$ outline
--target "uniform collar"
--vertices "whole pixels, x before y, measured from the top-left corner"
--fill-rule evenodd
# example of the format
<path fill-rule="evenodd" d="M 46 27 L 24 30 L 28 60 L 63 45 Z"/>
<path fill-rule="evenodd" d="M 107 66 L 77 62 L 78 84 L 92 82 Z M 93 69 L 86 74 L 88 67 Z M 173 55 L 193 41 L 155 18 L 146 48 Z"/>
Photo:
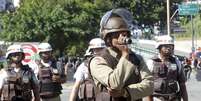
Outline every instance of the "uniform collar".
<path fill-rule="evenodd" d="M 108 50 L 111 55 L 116 58 L 117 58 L 118 54 L 118 53 L 114 51 L 110 46 L 108 49 Z"/>
<path fill-rule="evenodd" d="M 41 59 L 41 64 L 45 66 L 46 67 L 50 67 L 52 63 L 51 61 L 50 61 L 46 63 L 42 60 Z"/>
<path fill-rule="evenodd" d="M 175 58 L 175 55 L 171 55 L 168 60 L 169 61 L 171 61 L 172 58 Z M 161 56 L 159 55 L 161 54 L 158 54 L 158 58 L 161 60 L 162 60 Z"/>
<path fill-rule="evenodd" d="M 16 72 L 19 72 L 21 68 L 14 68 L 15 73 Z"/>

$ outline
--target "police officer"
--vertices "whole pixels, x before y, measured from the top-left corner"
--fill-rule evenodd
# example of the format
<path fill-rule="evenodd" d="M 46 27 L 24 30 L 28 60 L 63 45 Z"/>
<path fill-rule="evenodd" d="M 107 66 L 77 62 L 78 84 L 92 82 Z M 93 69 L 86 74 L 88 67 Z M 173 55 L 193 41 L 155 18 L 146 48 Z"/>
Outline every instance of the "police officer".
<path fill-rule="evenodd" d="M 88 69 L 88 62 L 93 55 L 98 55 L 100 51 L 106 47 L 105 42 L 100 38 L 96 38 L 92 39 L 89 43 L 89 46 L 84 55 L 84 61 L 82 63 L 78 68 L 74 75 L 74 77 L 76 80 L 74 85 L 72 89 L 69 101 L 76 101 L 76 97 L 78 97 L 75 95 L 79 95 L 79 98 L 77 98 L 81 101 L 95 101 L 95 94 L 92 93 L 96 93 L 92 91 L 94 90 L 91 90 L 91 89 L 93 85 L 90 84 L 93 83 L 94 85 L 94 83 L 90 81 L 93 81 L 88 79 L 91 79 Z M 92 86 L 88 86 L 86 85 L 90 85 Z M 94 87 L 95 89 L 95 86 Z"/>
<path fill-rule="evenodd" d="M 57 67 L 57 64 L 55 60 L 53 60 L 52 55 L 52 48 L 49 43 L 42 43 L 38 45 L 39 55 L 41 59 L 38 63 L 39 70 L 38 74 L 38 78 L 40 82 L 39 81 L 40 89 L 40 96 L 42 100 L 43 101 L 61 101 L 60 96 L 62 88 L 61 83 L 64 83 L 66 80 L 66 76 L 64 72 L 65 71 L 63 67 Z"/>
<path fill-rule="evenodd" d="M 172 37 L 167 35 L 163 35 L 165 36 L 160 36 L 156 38 L 156 49 L 160 50 L 159 51 L 159 55 L 155 56 L 147 62 L 149 68 L 152 72 L 154 77 L 154 92 L 152 96 L 151 98 L 150 96 L 150 101 L 154 100 L 155 101 L 181 101 L 181 97 L 183 100 L 184 101 L 188 101 L 188 97 L 186 89 L 185 81 L 185 77 L 183 69 L 181 64 L 177 57 L 174 56 L 174 41 Z"/>
<path fill-rule="evenodd" d="M 8 67 L 4 67 L 1 72 L 0 75 L 0 93 L 1 101 L 31 101 L 32 99 L 32 90 L 34 95 L 35 101 L 40 101 L 39 94 L 39 90 L 38 81 L 35 76 L 35 75 L 31 69 L 28 65 L 23 65 L 22 62 L 23 58 L 24 60 L 25 55 L 20 45 L 12 45 L 8 47 L 6 55 L 7 61 L 8 63 Z"/>
<path fill-rule="evenodd" d="M 152 90 L 153 86 L 152 76 L 145 63 L 143 59 L 140 55 L 138 55 L 133 52 L 128 48 L 128 44 L 131 42 L 130 37 L 130 31 L 128 27 L 128 25 L 125 20 L 122 16 L 114 12 L 115 10 L 116 9 L 109 11 L 102 17 L 102 19 L 100 25 L 101 29 L 100 30 L 101 38 L 105 41 L 107 48 L 100 53 L 100 56 L 96 56 L 91 60 L 90 65 L 91 74 L 93 78 L 98 89 L 96 99 L 98 101 L 141 101 L 143 97 L 152 94 Z"/>

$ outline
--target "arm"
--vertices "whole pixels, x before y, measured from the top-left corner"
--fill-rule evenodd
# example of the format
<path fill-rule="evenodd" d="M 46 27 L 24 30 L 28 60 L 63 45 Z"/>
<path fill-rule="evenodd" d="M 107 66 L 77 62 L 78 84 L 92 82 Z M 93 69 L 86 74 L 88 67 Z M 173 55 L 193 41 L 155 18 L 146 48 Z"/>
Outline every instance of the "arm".
<path fill-rule="evenodd" d="M 72 89 L 70 96 L 69 101 L 76 101 L 76 98 L 78 94 L 79 88 L 81 84 L 84 79 L 83 77 L 84 77 L 83 67 L 84 69 L 83 65 L 84 67 L 83 62 L 77 69 L 73 77 L 75 79 L 76 79 L 75 83 Z"/>
<path fill-rule="evenodd" d="M 183 67 L 179 68 L 181 69 L 179 73 L 179 78 L 178 79 L 180 80 L 178 80 L 180 88 L 181 98 L 182 96 L 183 101 L 188 101 L 188 94 L 186 88 L 186 86 L 185 81 L 186 83 L 185 79 L 186 81 L 185 77 Z"/>
<path fill-rule="evenodd" d="M 151 95 L 145 98 L 147 98 L 147 101 L 153 101 L 153 96 Z"/>
<path fill-rule="evenodd" d="M 138 83 L 134 84 L 130 84 L 127 88 L 131 97 L 131 101 L 142 98 L 146 96 L 148 96 L 152 94 L 153 92 L 153 75 L 152 77 L 151 73 L 147 67 L 147 66 L 143 60 L 141 58 L 141 62 L 140 66 L 141 68 L 140 73 L 142 81 Z"/>
<path fill-rule="evenodd" d="M 181 83 L 180 86 L 181 92 L 181 96 L 183 100 L 184 101 L 188 101 L 188 96 L 185 83 Z"/>
<path fill-rule="evenodd" d="M 65 75 L 67 76 L 68 68 L 68 63 L 66 63 L 64 67 L 65 71 Z"/>
<path fill-rule="evenodd" d="M 33 93 L 34 95 L 34 101 L 40 101 L 39 88 L 39 83 L 34 73 L 32 72 L 31 76 L 32 74 L 32 81 L 31 79 Z"/>
<path fill-rule="evenodd" d="M 61 83 L 65 83 L 66 81 L 66 75 L 53 75 L 52 78 L 53 81 L 56 82 Z"/>
<path fill-rule="evenodd" d="M 65 83 L 67 78 L 68 77 L 64 74 L 65 75 L 62 75 L 59 81 L 61 83 Z"/>
<path fill-rule="evenodd" d="M 81 82 L 82 81 L 76 81 L 72 89 L 70 96 L 69 101 L 76 101 L 76 99 L 79 89 Z"/>
<path fill-rule="evenodd" d="M 153 73 L 153 60 L 151 59 L 146 62 L 147 64 L 147 66 L 150 72 Z M 149 96 L 147 96 L 146 99 L 148 101 L 153 101 L 153 96 L 151 95 Z"/>
<path fill-rule="evenodd" d="M 125 57 L 121 57 L 115 69 L 112 69 L 112 68 L 108 66 L 107 62 L 101 57 L 96 57 L 92 59 L 90 64 L 90 68 L 91 72 L 92 75 L 95 79 L 94 78 L 96 85 L 98 81 L 99 82 L 104 85 L 111 88 L 112 89 L 122 89 L 125 84 L 126 81 L 130 76 L 133 72 L 135 68 L 137 68 L 136 66 L 129 61 Z"/>
<path fill-rule="evenodd" d="M 67 76 L 65 72 L 66 71 L 64 65 L 60 62 L 58 66 L 56 67 L 59 68 L 60 68 L 61 74 L 60 83 L 65 83 L 67 78 Z"/>
<path fill-rule="evenodd" d="M 5 79 L 7 75 L 6 74 L 5 70 L 3 69 L 1 69 L 0 72 L 0 78 L 1 76 L 0 81 L 0 100 L 1 98 L 2 92 L 4 81 L 4 77 Z"/>
<path fill-rule="evenodd" d="M 64 66 L 60 64 L 59 66 L 57 63 L 57 69 L 59 72 L 59 74 L 54 74 L 53 72 L 52 80 L 57 82 L 60 83 L 65 83 L 66 81 L 67 76 L 66 75 Z"/>

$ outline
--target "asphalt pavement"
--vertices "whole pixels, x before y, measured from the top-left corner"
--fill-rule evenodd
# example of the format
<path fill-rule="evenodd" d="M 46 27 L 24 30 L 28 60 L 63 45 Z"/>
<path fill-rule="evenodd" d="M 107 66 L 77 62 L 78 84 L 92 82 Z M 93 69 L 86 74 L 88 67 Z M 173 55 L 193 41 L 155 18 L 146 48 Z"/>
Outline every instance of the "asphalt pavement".
<path fill-rule="evenodd" d="M 191 77 L 187 82 L 186 84 L 187 88 L 188 95 L 189 99 L 189 101 L 200 101 L 201 97 L 200 93 L 201 95 L 201 70 L 196 70 L 195 72 L 195 69 L 192 73 Z"/>

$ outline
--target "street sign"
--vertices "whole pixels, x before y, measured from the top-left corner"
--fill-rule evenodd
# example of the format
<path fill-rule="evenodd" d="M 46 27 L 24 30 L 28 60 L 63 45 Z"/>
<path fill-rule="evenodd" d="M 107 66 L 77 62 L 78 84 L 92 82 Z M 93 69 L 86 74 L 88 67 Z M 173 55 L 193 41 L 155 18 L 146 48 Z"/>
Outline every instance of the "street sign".
<path fill-rule="evenodd" d="M 6 0 L 0 0 L 0 12 L 4 11 L 6 8 Z"/>
<path fill-rule="evenodd" d="M 195 4 L 183 4 L 179 5 L 179 15 L 193 15 L 198 14 L 199 10 L 199 5 Z"/>

